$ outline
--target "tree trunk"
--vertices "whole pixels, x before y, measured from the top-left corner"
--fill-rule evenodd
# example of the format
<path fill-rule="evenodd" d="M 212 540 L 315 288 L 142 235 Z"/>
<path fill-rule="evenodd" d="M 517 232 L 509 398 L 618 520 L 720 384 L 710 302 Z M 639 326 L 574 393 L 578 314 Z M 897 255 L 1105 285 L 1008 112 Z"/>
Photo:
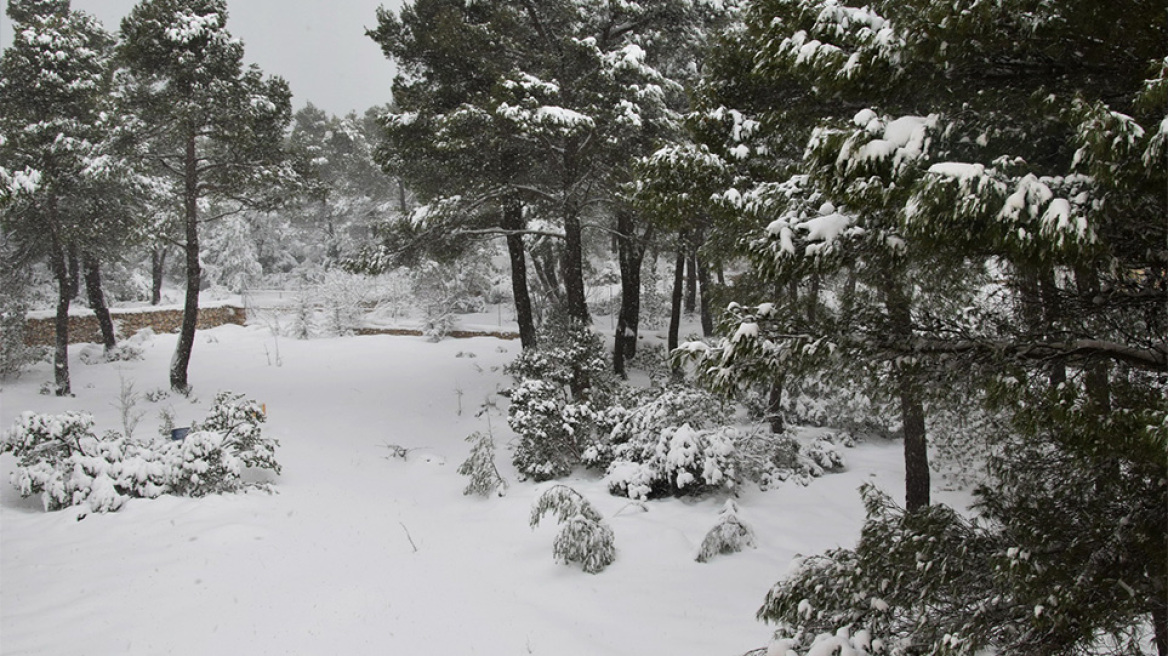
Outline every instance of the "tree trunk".
<path fill-rule="evenodd" d="M 691 315 L 697 311 L 697 289 L 698 283 L 696 247 L 691 244 L 686 259 L 685 311 L 686 313 Z"/>
<path fill-rule="evenodd" d="M 1168 603 L 1161 599 L 1153 602 L 1152 617 L 1154 632 L 1154 640 L 1159 656 L 1168 656 Z"/>
<path fill-rule="evenodd" d="M 772 380 L 768 395 L 766 418 L 770 426 L 772 434 L 779 434 L 783 432 L 785 428 L 781 407 L 784 384 L 784 376 L 779 375 Z"/>
<path fill-rule="evenodd" d="M 686 238 L 685 231 L 682 231 L 676 258 L 672 293 L 670 322 L 668 336 L 668 350 L 671 352 L 679 346 L 679 335 L 684 287 L 684 273 L 686 256 L 684 243 Z"/>
<path fill-rule="evenodd" d="M 55 319 L 54 379 L 57 396 L 71 396 L 71 388 L 68 359 L 69 331 L 69 307 L 74 294 L 64 246 L 52 234 L 50 263 L 58 288 L 58 295 Z M 55 202 L 50 202 L 50 211 L 55 212 Z"/>
<path fill-rule="evenodd" d="M 81 269 L 80 260 L 76 246 L 70 245 L 67 249 L 68 283 L 68 288 L 71 300 L 77 298 L 80 291 L 80 287 Z"/>
<path fill-rule="evenodd" d="M 156 306 L 160 304 L 166 258 L 168 253 L 168 248 L 164 245 L 154 247 L 151 254 L 151 272 L 152 278 L 151 305 Z"/>
<path fill-rule="evenodd" d="M 505 230 L 512 231 L 507 234 L 506 239 L 511 268 L 512 287 L 522 348 L 526 350 L 536 347 L 536 334 L 527 277 L 526 258 L 523 235 L 518 233 L 524 228 L 523 207 L 521 203 L 512 200 L 505 203 L 503 210 L 503 226 Z"/>
<path fill-rule="evenodd" d="M 639 326 L 641 291 L 641 269 L 648 242 L 651 238 L 652 226 L 647 229 L 643 237 L 637 239 L 634 215 L 625 209 L 617 212 L 617 244 L 621 278 L 621 302 L 614 340 L 613 370 L 623 378 L 627 378 L 625 360 L 635 357 Z"/>
<path fill-rule="evenodd" d="M 1048 334 L 1054 333 L 1063 314 L 1062 304 L 1053 268 L 1048 267 L 1042 272 L 1039 282 L 1043 321 L 1043 331 Z M 1066 381 L 1066 364 L 1061 360 L 1053 360 L 1050 378 L 1052 388 L 1056 388 Z"/>
<path fill-rule="evenodd" d="M 564 215 L 565 242 L 564 267 L 564 282 L 567 304 L 567 311 L 570 318 L 584 325 L 589 325 L 591 322 L 587 305 L 583 275 L 583 260 L 582 229 L 577 208 L 571 208 Z"/>
<path fill-rule="evenodd" d="M 905 508 L 909 513 L 930 505 L 930 477 L 924 408 L 919 389 L 911 365 L 897 364 L 893 372 L 897 382 L 900 399 L 902 424 L 904 437 L 904 452 L 906 484 Z M 885 301 L 890 321 L 890 330 L 894 339 L 907 344 L 912 337 L 911 300 L 903 282 L 898 279 L 899 272 L 891 271 L 884 282 Z"/>
<path fill-rule="evenodd" d="M 698 279 L 700 290 L 700 316 L 703 333 L 703 337 L 711 337 L 714 333 L 714 326 L 712 316 L 710 309 L 710 276 L 708 267 L 702 258 L 696 260 L 697 265 Z"/>
<path fill-rule="evenodd" d="M 89 303 L 99 323 L 105 352 L 108 354 L 116 348 L 116 336 L 113 322 L 104 298 L 98 260 L 89 254 L 83 254 L 83 262 L 87 295 Z"/>
<path fill-rule="evenodd" d="M 198 165 L 195 134 L 191 132 L 187 138 L 184 175 L 184 213 L 186 242 L 184 246 L 186 283 L 183 318 L 178 343 L 171 363 L 170 382 L 172 389 L 183 394 L 189 393 L 188 368 L 194 341 L 198 317 L 201 274 L 199 259 L 198 215 Z"/>

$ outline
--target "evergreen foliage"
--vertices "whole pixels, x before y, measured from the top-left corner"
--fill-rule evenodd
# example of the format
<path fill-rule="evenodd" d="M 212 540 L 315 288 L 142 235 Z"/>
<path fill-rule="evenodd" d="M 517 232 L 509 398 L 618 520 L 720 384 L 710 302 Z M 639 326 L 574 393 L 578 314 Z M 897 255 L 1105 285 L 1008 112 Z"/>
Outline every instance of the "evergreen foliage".
<path fill-rule="evenodd" d="M 168 435 L 139 441 L 111 430 L 100 437 L 93 432 L 94 419 L 87 413 L 68 412 L 61 415 L 22 414 L 0 441 L 0 453 L 12 453 L 19 461 L 11 479 L 23 497 L 40 494 L 47 512 L 73 506 L 84 506 L 83 513 L 117 511 L 132 497 L 154 498 L 164 494 L 195 496 L 240 491 L 250 486 L 241 479 L 242 470 L 251 467 L 281 472 L 274 455 L 278 442 L 261 435 L 259 425 L 264 419 L 257 404 L 231 392 L 220 392 L 205 423 L 194 427 L 183 441 L 171 441 Z"/>
<path fill-rule="evenodd" d="M 719 520 L 711 529 L 704 538 L 696 558 L 696 562 L 707 562 L 716 555 L 737 553 L 747 547 L 756 547 L 754 531 L 738 517 L 739 510 L 737 505 L 732 499 L 727 501 L 723 508 L 719 512 Z"/>
<path fill-rule="evenodd" d="M 554 485 L 541 494 L 532 509 L 530 523 L 534 529 L 546 514 L 553 514 L 561 526 L 553 544 L 553 554 L 556 559 L 566 564 L 574 562 L 580 563 L 584 571 L 592 574 L 599 573 L 615 560 L 614 536 L 612 530 L 602 517 L 586 499 L 572 488 L 562 485 Z"/>
<path fill-rule="evenodd" d="M 565 476 L 580 464 L 583 453 L 595 442 L 597 413 L 612 403 L 615 381 L 607 366 L 599 338 L 586 328 L 569 320 L 557 322 L 553 320 L 543 326 L 538 348 L 525 350 L 506 369 L 518 382 L 509 392 L 508 423 L 520 437 L 513 460 L 521 475 L 539 481 Z"/>
<path fill-rule="evenodd" d="M 497 492 L 498 496 L 505 496 L 509 484 L 500 474 L 495 463 L 495 446 L 493 436 L 489 433 L 475 432 L 465 439 L 472 444 L 470 455 L 459 467 L 457 471 L 460 475 L 467 476 L 469 480 L 463 494 L 467 495 L 476 494 L 484 497 Z"/>

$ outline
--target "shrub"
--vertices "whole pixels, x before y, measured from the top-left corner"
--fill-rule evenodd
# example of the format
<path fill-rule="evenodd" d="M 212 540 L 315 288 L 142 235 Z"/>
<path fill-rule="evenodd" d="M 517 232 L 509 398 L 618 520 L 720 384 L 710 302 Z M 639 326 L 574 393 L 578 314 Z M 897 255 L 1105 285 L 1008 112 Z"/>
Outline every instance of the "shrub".
<path fill-rule="evenodd" d="M 464 495 L 477 494 L 481 496 L 488 496 L 496 490 L 499 496 L 504 496 L 508 486 L 507 482 L 500 474 L 495 464 L 495 447 L 493 437 L 489 434 L 476 432 L 466 438 L 472 445 L 471 451 L 466 461 L 461 464 L 457 471 L 461 475 L 466 476 L 470 479 L 464 491 Z"/>
<path fill-rule="evenodd" d="M 553 513 L 562 526 L 553 543 L 553 554 L 557 561 L 566 563 L 579 562 L 586 572 L 595 574 L 601 571 L 615 560 L 615 552 L 613 532 L 597 511 L 583 496 L 571 488 L 563 485 L 555 485 L 546 490 L 537 500 L 532 510 L 530 524 L 532 528 L 538 526 L 544 514 Z"/>
<path fill-rule="evenodd" d="M 506 370 L 518 381 L 510 390 L 509 425 L 520 436 L 513 460 L 522 477 L 542 481 L 566 475 L 582 462 L 582 453 L 596 442 L 596 424 L 599 414 L 610 404 L 616 388 L 615 378 L 608 370 L 606 358 L 601 341 L 585 327 L 548 323 L 539 334 L 540 347 L 523 351 Z"/>
<path fill-rule="evenodd" d="M 719 520 L 706 535 L 696 558 L 697 562 L 707 562 L 716 555 L 736 553 L 747 547 L 755 547 L 755 537 L 752 529 L 741 521 L 739 517 L 737 504 L 732 500 L 728 500 L 719 514 Z"/>
<path fill-rule="evenodd" d="M 136 440 L 111 430 L 100 437 L 93 432 L 93 417 L 86 413 L 68 412 L 61 415 L 41 415 L 26 411 L 0 441 L 0 453 L 11 453 L 19 460 L 11 480 L 24 497 L 40 493 L 47 512 L 77 505 L 85 507 L 84 513 L 116 511 L 131 497 L 153 498 L 165 493 L 192 496 L 238 491 L 248 486 L 240 479 L 243 468 L 252 467 L 281 471 L 274 458 L 275 441 L 261 437 L 253 409 L 254 403 L 228 393 L 219 394 L 207 423 L 194 429 L 181 443 L 162 438 Z"/>

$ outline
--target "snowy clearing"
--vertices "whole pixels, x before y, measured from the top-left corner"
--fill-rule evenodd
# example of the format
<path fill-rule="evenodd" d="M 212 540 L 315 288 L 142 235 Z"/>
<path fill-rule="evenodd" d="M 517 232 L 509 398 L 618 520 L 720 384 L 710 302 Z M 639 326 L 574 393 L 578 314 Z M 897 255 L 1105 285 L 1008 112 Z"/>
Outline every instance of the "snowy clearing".
<path fill-rule="evenodd" d="M 599 477 L 584 473 L 565 481 L 595 505 L 615 531 L 616 562 L 598 576 L 552 561 L 553 524 L 529 529 L 530 506 L 546 484 L 517 483 L 506 444 L 511 438 L 500 391 L 511 383 L 502 369 L 519 351 L 519 343 L 485 338 L 430 342 L 422 338 L 378 336 L 301 340 L 275 337 L 266 327 L 226 326 L 198 333 L 191 370 L 197 403 L 175 395 L 138 405 L 147 412 L 137 434 L 155 431 L 161 408 L 172 405 L 179 425 L 204 416 L 215 391 L 229 389 L 267 404 L 266 434 L 280 440 L 277 493 L 130 501 L 120 512 L 77 519 L 76 509 L 45 514 L 38 498 L 22 499 L 8 481 L 15 459 L 0 460 L 0 581 L 0 650 L 5 654 L 209 654 L 375 654 L 736 655 L 767 644 L 772 630 L 753 618 L 768 589 L 786 571 L 793 556 L 854 543 L 863 517 L 857 487 L 868 480 L 902 497 L 903 470 L 899 443 L 869 442 L 847 450 L 848 471 L 818 479 L 806 488 L 791 481 L 769 492 L 744 487 L 738 501 L 740 516 L 755 532 L 759 547 L 699 564 L 694 557 L 727 498 L 651 501 L 643 506 L 609 495 Z M 53 372 L 43 362 L 2 389 L 0 423 L 6 430 L 21 412 L 90 411 L 100 432 L 122 426 L 115 406 L 121 376 L 143 393 L 166 388 L 167 367 L 177 336 L 160 334 L 146 343 L 144 360 L 85 365 L 71 348 L 75 399 L 37 394 Z M 470 451 L 465 436 L 491 428 L 497 438 L 499 469 L 512 483 L 505 498 L 463 497 L 466 479 L 454 471 Z M 409 449 L 406 459 L 392 458 L 388 444 Z M 483 403 L 499 408 L 476 417 Z"/>

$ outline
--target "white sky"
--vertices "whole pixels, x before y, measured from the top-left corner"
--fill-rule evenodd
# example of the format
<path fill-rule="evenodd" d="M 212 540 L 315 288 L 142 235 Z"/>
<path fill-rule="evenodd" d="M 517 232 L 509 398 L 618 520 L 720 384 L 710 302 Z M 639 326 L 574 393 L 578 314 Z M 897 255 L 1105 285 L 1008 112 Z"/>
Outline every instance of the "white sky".
<path fill-rule="evenodd" d="M 375 26 L 377 6 L 399 7 L 403 0 L 228 0 L 229 15 L 228 30 L 245 44 L 245 62 L 258 64 L 265 74 L 281 76 L 288 81 L 294 94 L 293 105 L 296 110 L 310 102 L 332 114 L 343 115 L 354 109 L 359 113 L 372 106 L 388 103 L 391 99 L 391 84 L 395 69 L 372 40 L 365 36 L 365 29 Z M 94 14 L 110 32 L 116 33 L 122 19 L 135 4 L 137 0 L 72 0 L 72 8 Z M 11 25 L 7 17 L 0 14 L 0 46 L 6 47 L 12 43 Z"/>

